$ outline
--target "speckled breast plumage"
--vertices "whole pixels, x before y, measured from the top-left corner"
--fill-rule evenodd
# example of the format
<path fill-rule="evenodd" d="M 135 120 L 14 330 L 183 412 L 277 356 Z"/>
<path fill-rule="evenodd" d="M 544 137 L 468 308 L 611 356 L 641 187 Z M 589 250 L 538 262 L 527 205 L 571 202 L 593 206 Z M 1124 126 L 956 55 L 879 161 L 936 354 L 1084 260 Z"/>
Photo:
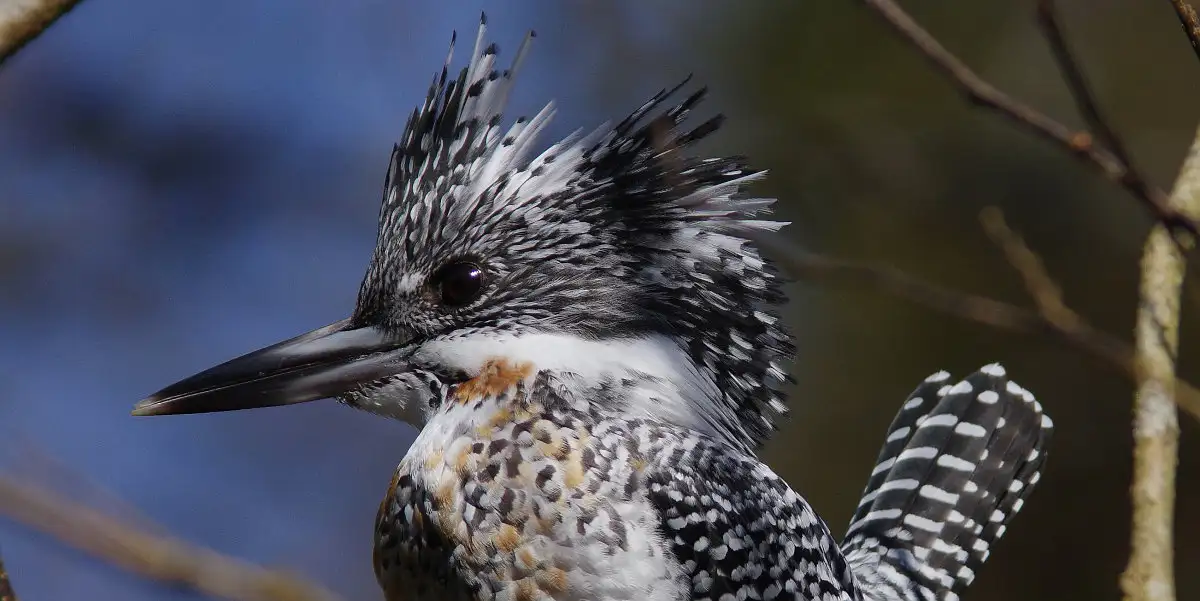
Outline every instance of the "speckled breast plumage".
<path fill-rule="evenodd" d="M 377 518 L 375 569 L 388 600 L 647 600 L 772 598 L 790 589 L 789 597 L 829 594 L 834 598 L 853 599 L 852 579 L 829 532 L 808 505 L 763 465 L 720 442 L 658 422 L 609 414 L 571 391 L 569 378 L 539 372 L 528 387 L 525 378 L 512 378 L 512 385 L 453 390 L 399 467 Z M 805 565 L 842 566 L 841 573 L 803 571 Z"/>

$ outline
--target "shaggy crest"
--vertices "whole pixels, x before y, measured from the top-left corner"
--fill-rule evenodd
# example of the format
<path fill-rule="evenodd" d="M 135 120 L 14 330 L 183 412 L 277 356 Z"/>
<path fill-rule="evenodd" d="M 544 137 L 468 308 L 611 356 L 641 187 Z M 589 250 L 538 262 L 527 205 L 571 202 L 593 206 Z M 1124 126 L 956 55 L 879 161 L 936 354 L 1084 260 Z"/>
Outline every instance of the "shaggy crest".
<path fill-rule="evenodd" d="M 745 186 L 766 174 L 748 167 L 737 157 L 696 159 L 683 154 L 688 147 L 721 126 L 720 115 L 684 132 L 679 127 L 707 92 L 702 88 L 662 111 L 660 107 L 688 82 L 657 94 L 616 126 L 604 126 L 585 136 L 577 132 L 531 158 L 536 140 L 555 112 L 553 103 L 504 129 L 502 116 L 514 79 L 535 34 L 528 34 L 509 69 L 496 71 L 497 47 L 483 44 L 487 19 L 482 19 L 470 64 L 449 79 L 454 40 L 442 71 L 434 77 L 424 104 L 412 113 L 400 143 L 394 146 L 386 178 L 376 250 L 360 291 L 355 321 L 398 322 L 396 295 L 411 291 L 447 257 L 467 257 L 487 263 L 502 284 L 478 302 L 465 323 L 433 323 L 424 334 L 464 330 L 504 332 L 519 327 L 550 332 L 569 332 L 592 339 L 661 334 L 678 344 L 710 384 L 708 398 L 686 399 L 698 419 L 741 449 L 762 444 L 786 409 L 781 389 L 794 347 L 776 312 L 783 299 L 775 269 L 747 239 L 753 232 L 778 230 L 785 223 L 761 219 L 774 200 L 743 196 Z"/>

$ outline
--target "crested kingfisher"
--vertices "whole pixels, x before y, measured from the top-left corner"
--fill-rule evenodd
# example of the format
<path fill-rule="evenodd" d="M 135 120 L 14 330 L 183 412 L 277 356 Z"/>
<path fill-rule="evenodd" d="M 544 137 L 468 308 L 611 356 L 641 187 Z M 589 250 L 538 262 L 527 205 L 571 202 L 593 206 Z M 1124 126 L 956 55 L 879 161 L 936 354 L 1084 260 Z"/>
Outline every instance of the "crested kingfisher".
<path fill-rule="evenodd" d="M 941 371 L 923 380 L 900 406 L 845 536 L 839 541 L 808 503 L 755 455 L 783 415 L 794 341 L 780 320 L 781 278 L 752 240 L 786 224 L 765 218 L 773 201 L 747 194 L 747 186 L 766 175 L 737 157 L 695 158 L 687 148 L 721 126 L 720 116 L 688 129 L 682 123 L 706 93 L 701 89 L 672 101 L 684 84 L 660 92 L 617 124 L 574 135 L 535 153 L 536 140 L 555 112 L 552 102 L 530 119 L 503 120 L 503 110 L 533 33 L 525 39 L 509 69 L 499 69 L 482 19 L 469 63 L 452 77 L 449 56 L 390 154 L 374 250 L 351 317 L 226 362 L 162 389 L 136 405 L 134 415 L 186 414 L 285 405 L 325 398 L 413 425 L 420 432 L 393 475 L 375 520 L 373 566 L 388 601 L 772 601 L 956 601 L 1039 479 L 1053 425 L 1036 399 L 993 363 L 958 381 Z"/>

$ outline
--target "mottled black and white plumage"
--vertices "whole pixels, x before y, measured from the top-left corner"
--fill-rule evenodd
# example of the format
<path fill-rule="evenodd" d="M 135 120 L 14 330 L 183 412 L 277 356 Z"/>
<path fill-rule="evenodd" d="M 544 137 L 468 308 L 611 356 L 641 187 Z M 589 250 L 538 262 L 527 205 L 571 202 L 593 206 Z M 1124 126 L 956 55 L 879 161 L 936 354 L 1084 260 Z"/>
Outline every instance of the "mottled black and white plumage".
<path fill-rule="evenodd" d="M 746 600 L 953 601 L 967 584 L 1037 481 L 1052 424 L 1033 397 L 992 364 L 958 383 L 935 373 L 908 398 L 891 429 L 848 533 L 840 544 L 811 506 L 754 455 L 786 410 L 782 391 L 794 345 L 779 320 L 780 280 L 749 239 L 784 224 L 762 218 L 773 201 L 746 195 L 745 186 L 765 175 L 734 158 L 697 159 L 684 154 L 692 143 L 718 128 L 719 118 L 685 131 L 680 126 L 705 92 L 670 100 L 678 88 L 658 94 L 617 125 L 570 137 L 534 155 L 535 139 L 554 113 L 553 106 L 507 126 L 502 114 L 527 41 L 510 70 L 498 71 L 481 25 L 469 66 L 450 78 L 449 58 L 391 154 L 376 246 L 352 318 L 228 362 L 163 390 L 138 406 L 140 414 L 183 413 L 292 403 L 332 396 L 349 405 L 414 424 L 421 431 L 396 471 L 376 519 L 375 571 L 387 599 L 454 601 L 619 601 Z"/>

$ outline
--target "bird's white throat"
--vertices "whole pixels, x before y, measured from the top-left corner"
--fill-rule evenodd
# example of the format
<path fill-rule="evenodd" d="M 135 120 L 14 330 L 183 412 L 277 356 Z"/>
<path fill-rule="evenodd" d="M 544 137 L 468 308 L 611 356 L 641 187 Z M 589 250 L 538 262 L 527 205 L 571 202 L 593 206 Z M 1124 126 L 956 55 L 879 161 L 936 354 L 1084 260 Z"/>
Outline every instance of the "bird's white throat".
<path fill-rule="evenodd" d="M 474 376 L 490 361 L 502 361 L 516 365 L 531 365 L 530 380 L 543 370 L 570 376 L 569 381 L 575 382 L 581 395 L 598 394 L 602 388 L 623 406 L 619 408 L 630 416 L 642 415 L 705 433 L 717 434 L 712 427 L 711 412 L 723 410 L 718 391 L 711 376 L 698 368 L 679 344 L 662 335 L 613 339 L 590 339 L 565 334 L 535 333 L 503 335 L 482 333 L 426 342 L 412 357 L 418 363 L 437 365 Z"/>

